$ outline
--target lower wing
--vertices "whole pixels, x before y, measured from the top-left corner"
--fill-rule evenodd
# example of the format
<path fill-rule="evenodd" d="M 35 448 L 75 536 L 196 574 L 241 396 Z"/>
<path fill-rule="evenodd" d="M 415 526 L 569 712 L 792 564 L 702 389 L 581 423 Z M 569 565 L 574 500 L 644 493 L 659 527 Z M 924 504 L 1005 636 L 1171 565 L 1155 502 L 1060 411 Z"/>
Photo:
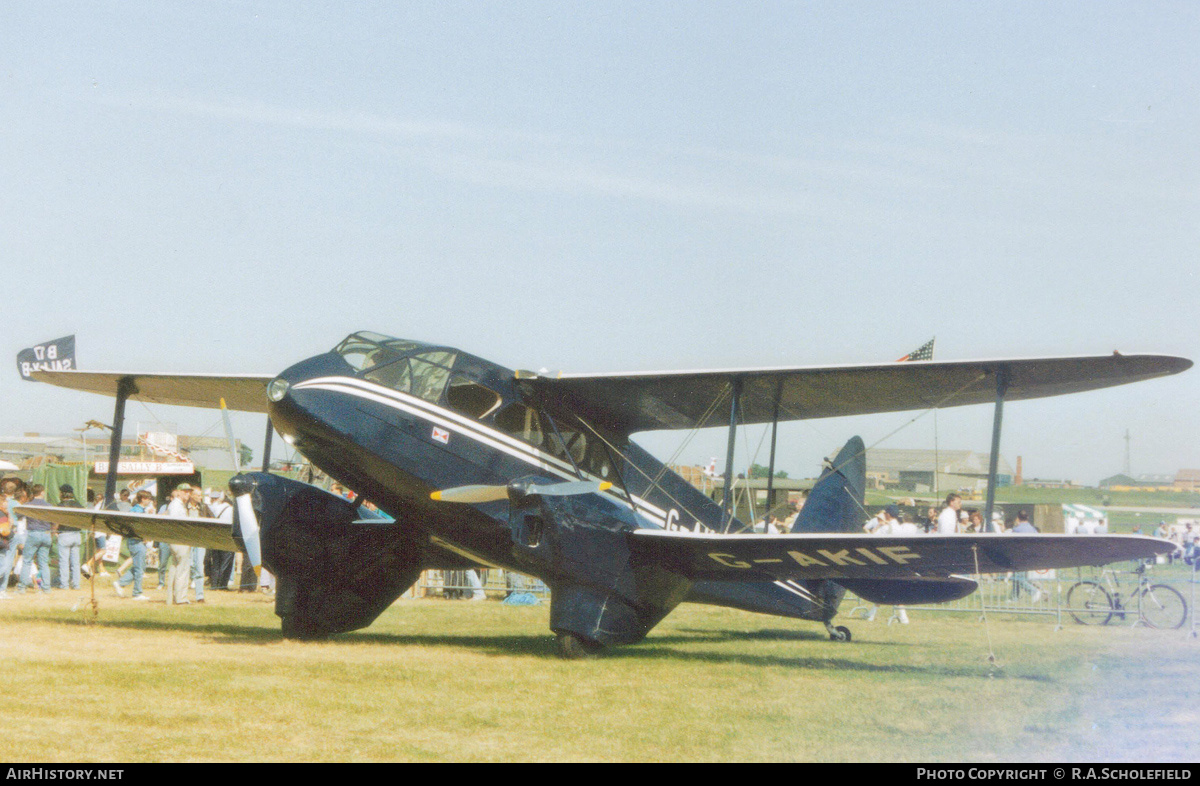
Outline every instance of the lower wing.
<path fill-rule="evenodd" d="M 656 563 L 693 580 L 906 579 L 1100 565 L 1118 561 L 1147 558 L 1173 551 L 1176 545 L 1158 538 L 1127 535 L 1066 535 L 1010 534 L 887 536 L 849 534 L 732 535 L 641 529 L 630 532 L 630 547 L 637 560 Z"/>
<path fill-rule="evenodd" d="M 71 508 L 36 506 L 19 506 L 14 509 L 20 515 L 82 530 L 94 529 L 118 535 L 226 551 L 239 551 L 240 547 L 233 537 L 233 525 L 216 519 L 204 518 L 172 518 L 151 514 Z"/>

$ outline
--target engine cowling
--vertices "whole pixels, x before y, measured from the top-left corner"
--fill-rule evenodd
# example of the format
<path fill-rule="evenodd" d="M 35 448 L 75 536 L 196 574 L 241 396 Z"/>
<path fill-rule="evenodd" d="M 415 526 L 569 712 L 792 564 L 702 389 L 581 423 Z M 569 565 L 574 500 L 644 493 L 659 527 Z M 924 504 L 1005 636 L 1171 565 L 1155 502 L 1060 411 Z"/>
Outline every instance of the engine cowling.
<path fill-rule="evenodd" d="M 421 569 L 421 548 L 397 521 L 358 520 L 357 506 L 340 497 L 304 483 L 265 473 L 246 473 L 238 478 L 253 482 L 252 502 L 260 524 L 263 565 L 276 576 L 276 614 L 281 617 L 284 635 L 291 638 L 312 639 L 366 627 L 416 581 Z"/>

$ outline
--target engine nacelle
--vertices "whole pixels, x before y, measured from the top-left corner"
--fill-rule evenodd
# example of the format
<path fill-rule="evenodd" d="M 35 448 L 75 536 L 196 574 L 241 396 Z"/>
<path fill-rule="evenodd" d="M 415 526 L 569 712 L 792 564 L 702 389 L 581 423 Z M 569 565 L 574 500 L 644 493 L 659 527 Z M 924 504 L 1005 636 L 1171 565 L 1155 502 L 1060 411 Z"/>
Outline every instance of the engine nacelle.
<path fill-rule="evenodd" d="M 637 565 L 632 561 L 628 543 L 628 533 L 639 526 L 628 506 L 613 503 L 598 495 L 546 496 L 534 494 L 522 497 L 510 497 L 510 527 L 513 539 L 513 555 L 532 574 L 542 576 L 551 588 L 551 629 L 558 633 L 570 633 L 600 645 L 625 644 L 641 640 L 651 628 L 684 598 L 691 583 L 654 565 Z"/>
<path fill-rule="evenodd" d="M 265 473 L 246 473 L 242 476 L 254 480 L 253 505 L 260 522 L 263 565 L 276 576 L 276 614 L 281 617 L 284 635 L 293 638 L 317 638 L 366 627 L 416 581 L 421 569 L 421 548 L 396 521 L 359 521 L 357 507 L 344 499 L 304 483 Z"/>

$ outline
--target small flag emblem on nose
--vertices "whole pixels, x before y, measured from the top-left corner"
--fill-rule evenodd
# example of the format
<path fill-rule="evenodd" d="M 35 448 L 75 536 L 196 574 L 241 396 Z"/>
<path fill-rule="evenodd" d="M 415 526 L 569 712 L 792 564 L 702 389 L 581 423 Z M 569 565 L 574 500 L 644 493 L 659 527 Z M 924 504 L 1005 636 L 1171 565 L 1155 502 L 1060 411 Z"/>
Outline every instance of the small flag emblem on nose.
<path fill-rule="evenodd" d="M 450 433 L 449 431 L 435 426 L 432 430 L 432 439 L 440 442 L 444 444 L 448 444 Z"/>

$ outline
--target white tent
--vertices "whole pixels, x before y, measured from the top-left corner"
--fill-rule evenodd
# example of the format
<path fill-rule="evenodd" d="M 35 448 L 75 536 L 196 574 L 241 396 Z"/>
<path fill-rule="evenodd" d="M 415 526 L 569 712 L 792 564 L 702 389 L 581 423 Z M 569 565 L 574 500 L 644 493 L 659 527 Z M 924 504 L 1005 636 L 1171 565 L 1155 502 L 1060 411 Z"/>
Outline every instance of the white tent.
<path fill-rule="evenodd" d="M 1108 530 L 1106 512 L 1081 504 L 1063 504 L 1064 530 L 1065 534 L 1105 534 Z"/>
<path fill-rule="evenodd" d="M 18 465 L 8 461 L 0 459 L 0 471 L 14 471 L 19 470 Z"/>

